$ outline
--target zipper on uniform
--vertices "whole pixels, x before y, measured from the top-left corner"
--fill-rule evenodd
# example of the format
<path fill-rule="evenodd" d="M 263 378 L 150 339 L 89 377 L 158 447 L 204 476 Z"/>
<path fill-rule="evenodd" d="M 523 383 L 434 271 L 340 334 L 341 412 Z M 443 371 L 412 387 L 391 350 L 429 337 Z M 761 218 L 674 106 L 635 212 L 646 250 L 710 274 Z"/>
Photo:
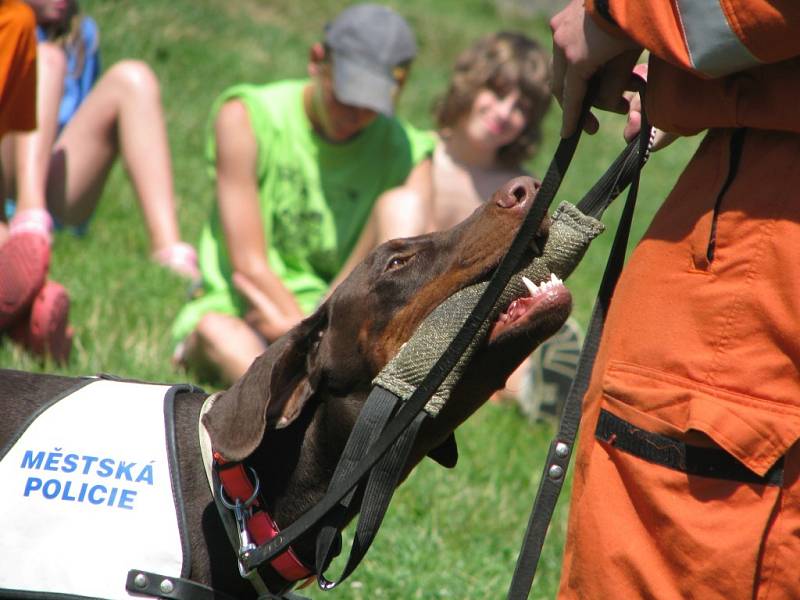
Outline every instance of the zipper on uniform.
<path fill-rule="evenodd" d="M 730 144 L 729 170 L 726 179 L 717 196 L 714 206 L 709 241 L 707 249 L 707 258 L 709 265 L 713 260 L 715 251 L 716 243 L 717 224 L 723 198 L 728 189 L 732 183 L 737 173 L 743 147 L 743 143 L 746 129 L 742 128 L 735 130 L 731 137 Z"/>

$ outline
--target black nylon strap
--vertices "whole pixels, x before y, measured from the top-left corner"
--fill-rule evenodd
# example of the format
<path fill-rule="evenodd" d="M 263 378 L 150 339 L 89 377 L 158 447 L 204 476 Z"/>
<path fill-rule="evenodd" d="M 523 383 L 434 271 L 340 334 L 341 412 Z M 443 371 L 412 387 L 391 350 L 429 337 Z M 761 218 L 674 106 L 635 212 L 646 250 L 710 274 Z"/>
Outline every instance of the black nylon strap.
<path fill-rule="evenodd" d="M 623 266 L 638 188 L 640 171 L 646 155 L 650 132 L 643 115 L 642 131 L 637 141 L 637 168 L 632 174 L 629 192 L 601 283 L 587 334 L 581 352 L 577 371 L 566 400 L 558 433 L 551 443 L 520 552 L 507 596 L 508 600 L 524 600 L 528 596 L 540 557 L 548 527 L 564 482 L 581 417 L 583 397 L 588 387 L 606 316 L 616 283 Z M 619 187 L 615 184 L 607 187 L 607 193 L 611 194 Z"/>
<path fill-rule="evenodd" d="M 398 401 L 397 397 L 379 387 L 378 392 L 370 394 L 358 417 L 327 490 L 335 490 L 353 470 L 371 445 L 384 429 Z M 316 541 L 316 571 L 321 582 L 323 573 L 332 558 L 334 548 L 338 546 L 340 541 L 340 532 L 343 527 L 348 509 L 359 487 L 354 488 L 326 515 Z"/>
<path fill-rule="evenodd" d="M 482 296 L 458 333 L 408 400 L 401 408 L 361 461 L 336 489 L 330 490 L 323 499 L 292 524 L 285 528 L 280 536 L 241 557 L 242 565 L 249 570 L 281 553 L 300 536 L 320 521 L 364 476 L 410 424 L 427 403 L 466 350 L 513 274 L 523 254 L 537 233 L 541 223 L 553 200 L 576 148 L 582 129 L 582 121 L 573 135 L 561 141 L 551 162 L 534 203 L 529 210 L 508 252 L 496 270 Z M 370 394 L 390 393 L 376 386 Z M 582 115 L 587 115 L 589 101 L 588 96 Z"/>
<path fill-rule="evenodd" d="M 631 141 L 615 160 L 609 168 L 576 205 L 582 213 L 599 219 L 610 204 L 631 182 L 639 167 L 639 148 L 640 142 L 638 137 Z M 648 157 L 646 153 L 642 161 L 646 161 Z"/>
<path fill-rule="evenodd" d="M 425 412 L 420 412 L 415 419 L 392 448 L 371 471 L 365 491 L 350 555 L 345 567 L 336 582 L 329 581 L 322 576 L 322 570 L 319 571 L 318 580 L 321 588 L 327 590 L 332 589 L 346 579 L 356 568 L 368 551 L 379 529 L 398 483 L 401 472 L 408 459 L 414 442 L 422 424 L 427 417 Z"/>
<path fill-rule="evenodd" d="M 783 485 L 783 457 L 775 463 L 763 477 L 751 471 L 730 454 L 720 448 L 695 446 L 670 437 L 644 430 L 603 409 L 600 413 L 595 431 L 595 438 L 619 450 L 655 464 L 691 475 L 744 483 L 779 487 Z"/>

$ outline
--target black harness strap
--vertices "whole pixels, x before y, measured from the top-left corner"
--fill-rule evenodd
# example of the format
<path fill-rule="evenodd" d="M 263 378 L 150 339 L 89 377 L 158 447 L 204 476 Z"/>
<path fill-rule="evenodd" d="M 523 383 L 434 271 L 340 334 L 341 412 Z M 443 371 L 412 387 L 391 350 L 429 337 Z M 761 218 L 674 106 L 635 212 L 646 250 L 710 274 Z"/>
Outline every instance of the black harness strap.
<path fill-rule="evenodd" d="M 125 589 L 132 594 L 150 596 L 164 599 L 185 600 L 237 600 L 232 596 L 216 591 L 209 587 L 183 578 L 166 576 L 146 571 L 133 569 L 128 572 Z"/>
<path fill-rule="evenodd" d="M 414 442 L 422 424 L 426 418 L 426 413 L 421 411 L 392 448 L 371 471 L 367 483 L 350 554 L 342 573 L 337 581 L 329 581 L 323 577 L 324 563 L 318 562 L 318 581 L 321 589 L 330 590 L 343 581 L 353 572 L 366 554 L 376 536 L 398 483 L 401 472 L 407 461 Z M 327 560 L 328 556 L 322 557 L 318 554 L 317 560 Z"/>
<path fill-rule="evenodd" d="M 329 485 L 329 490 L 335 489 L 352 471 L 370 446 L 384 429 L 398 402 L 398 397 L 378 387 L 378 392 L 370 395 L 363 408 L 349 437 L 342 455 Z M 338 551 L 341 543 L 341 529 L 343 528 L 349 506 L 360 488 L 362 492 L 365 484 L 361 484 L 356 488 L 352 489 L 326 517 L 317 537 L 316 558 L 315 563 L 320 585 L 331 585 L 322 575 L 330 561 Z"/>
<path fill-rule="evenodd" d="M 637 141 L 629 145 L 615 164 L 621 168 L 612 184 L 601 187 L 608 196 L 601 201 L 591 200 L 591 204 L 600 215 L 624 186 L 623 178 L 630 176 L 630 187 L 600 287 L 587 334 L 581 352 L 577 371 L 566 400 L 558 432 L 550 446 L 523 542 L 508 593 L 508 600 L 523 600 L 528 597 L 540 556 L 547 530 L 563 485 L 581 418 L 583 397 L 588 387 L 606 316 L 616 283 L 623 267 L 638 189 L 640 170 L 646 159 L 651 132 L 643 116 L 642 129 Z M 635 169 L 626 171 L 622 167 L 631 161 L 629 154 L 632 146 L 636 147 Z M 584 199 L 583 204 L 590 203 Z"/>

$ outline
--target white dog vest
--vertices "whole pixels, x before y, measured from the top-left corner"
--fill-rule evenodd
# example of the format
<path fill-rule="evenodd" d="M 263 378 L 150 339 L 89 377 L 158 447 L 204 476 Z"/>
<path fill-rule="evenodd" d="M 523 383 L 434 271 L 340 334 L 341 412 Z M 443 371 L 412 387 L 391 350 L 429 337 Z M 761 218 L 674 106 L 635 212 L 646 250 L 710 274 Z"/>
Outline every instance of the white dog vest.
<path fill-rule="evenodd" d="M 0 590 L 24 590 L 29 592 L 68 594 L 79 597 L 119 599 L 136 598 L 125 590 L 126 576 L 131 568 L 177 577 L 184 575 L 185 547 L 182 508 L 174 501 L 179 479 L 164 423 L 172 423 L 172 400 L 179 387 L 105 380 L 93 380 L 47 406 L 24 430 L 0 459 Z"/>

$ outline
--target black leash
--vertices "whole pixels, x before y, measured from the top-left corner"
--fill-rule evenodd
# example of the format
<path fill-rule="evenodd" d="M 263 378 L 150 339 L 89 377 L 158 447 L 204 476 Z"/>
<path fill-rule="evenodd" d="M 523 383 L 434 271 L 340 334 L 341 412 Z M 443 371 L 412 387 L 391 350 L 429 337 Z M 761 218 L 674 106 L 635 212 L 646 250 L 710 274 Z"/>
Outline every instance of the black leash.
<path fill-rule="evenodd" d="M 566 400 L 558 432 L 551 443 L 508 594 L 508 600 L 523 600 L 528 597 L 540 557 L 545 538 L 566 474 L 582 414 L 582 401 L 589 384 L 609 305 L 624 262 L 638 189 L 640 171 L 646 160 L 652 132 L 643 115 L 642 129 L 639 137 L 628 145 L 606 174 L 577 206 L 585 213 L 598 218 L 611 202 L 629 183 L 630 187 L 600 287 L 587 334 L 581 352 L 578 367 Z"/>

